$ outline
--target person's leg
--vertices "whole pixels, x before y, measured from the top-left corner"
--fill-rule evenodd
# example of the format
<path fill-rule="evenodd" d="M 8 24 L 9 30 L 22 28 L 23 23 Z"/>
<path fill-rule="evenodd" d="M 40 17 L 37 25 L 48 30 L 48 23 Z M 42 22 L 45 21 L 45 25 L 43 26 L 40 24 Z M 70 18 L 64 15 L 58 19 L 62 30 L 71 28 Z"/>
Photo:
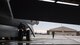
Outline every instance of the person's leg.
<path fill-rule="evenodd" d="M 22 40 L 23 36 L 22 35 L 22 31 L 21 29 L 18 33 L 18 40 Z"/>
<path fill-rule="evenodd" d="M 27 30 L 26 33 L 26 41 L 30 41 L 30 30 Z"/>

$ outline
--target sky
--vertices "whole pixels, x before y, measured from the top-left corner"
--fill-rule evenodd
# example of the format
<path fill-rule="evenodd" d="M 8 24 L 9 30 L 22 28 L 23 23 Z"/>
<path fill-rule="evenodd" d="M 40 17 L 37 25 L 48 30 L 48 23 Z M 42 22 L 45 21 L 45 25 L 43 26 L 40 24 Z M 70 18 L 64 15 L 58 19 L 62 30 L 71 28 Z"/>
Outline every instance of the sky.
<path fill-rule="evenodd" d="M 47 22 L 39 21 L 39 24 L 38 25 L 34 25 L 33 28 L 34 28 L 34 32 L 42 33 L 46 33 L 47 31 L 48 30 L 54 28 L 60 27 L 63 26 L 74 29 L 78 31 L 80 31 L 80 25 L 68 24 L 61 23 L 51 22 Z"/>

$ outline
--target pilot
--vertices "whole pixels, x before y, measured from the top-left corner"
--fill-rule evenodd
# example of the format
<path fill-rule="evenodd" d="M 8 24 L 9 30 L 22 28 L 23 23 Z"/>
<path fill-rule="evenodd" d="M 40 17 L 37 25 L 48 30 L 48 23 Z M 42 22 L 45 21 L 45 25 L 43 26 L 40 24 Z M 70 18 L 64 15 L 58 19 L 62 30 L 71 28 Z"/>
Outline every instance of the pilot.
<path fill-rule="evenodd" d="M 22 23 L 20 23 L 18 27 L 19 30 L 18 35 L 18 39 L 21 40 L 23 39 L 23 36 L 26 36 L 26 40 L 29 41 L 30 39 L 30 35 L 29 37 L 30 33 L 29 35 L 29 30 L 26 30 L 26 26 Z"/>
<path fill-rule="evenodd" d="M 25 29 L 25 25 L 21 23 L 20 23 L 18 27 L 19 30 L 18 35 L 18 39 L 21 40 L 23 39 L 23 33 L 25 32 L 23 32 Z"/>

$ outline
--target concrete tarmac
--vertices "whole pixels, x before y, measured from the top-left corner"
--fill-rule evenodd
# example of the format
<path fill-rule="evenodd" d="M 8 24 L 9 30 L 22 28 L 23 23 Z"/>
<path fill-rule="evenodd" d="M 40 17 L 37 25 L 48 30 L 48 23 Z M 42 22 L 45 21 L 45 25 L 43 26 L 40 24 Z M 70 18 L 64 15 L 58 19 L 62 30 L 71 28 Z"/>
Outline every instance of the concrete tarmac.
<path fill-rule="evenodd" d="M 32 37 L 31 35 L 31 40 L 33 41 L 5 41 L 1 42 L 0 40 L 0 45 L 80 45 L 80 36 L 65 36 L 55 35 L 54 39 L 53 37 L 52 39 L 52 35 L 36 35 L 36 37 Z"/>

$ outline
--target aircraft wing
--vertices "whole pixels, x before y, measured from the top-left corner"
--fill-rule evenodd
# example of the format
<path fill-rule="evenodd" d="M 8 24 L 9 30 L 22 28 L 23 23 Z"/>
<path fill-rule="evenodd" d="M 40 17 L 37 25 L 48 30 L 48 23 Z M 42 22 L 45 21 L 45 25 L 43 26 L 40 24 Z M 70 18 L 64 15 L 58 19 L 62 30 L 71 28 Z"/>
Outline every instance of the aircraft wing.
<path fill-rule="evenodd" d="M 11 0 L 10 2 L 14 16 L 15 18 L 22 19 L 36 20 L 44 21 L 55 22 L 65 23 L 74 24 L 80 24 L 80 21 L 77 19 L 80 19 L 79 14 L 80 16 L 80 6 L 75 6 L 71 5 L 62 4 L 49 2 L 46 2 L 46 0 L 45 1 L 35 0 Z M 74 1 L 75 3 L 80 2 L 80 0 L 70 0 L 72 1 L 68 0 L 62 0 L 63 1 L 60 0 L 61 2 L 64 1 L 63 2 L 67 1 L 65 2 L 70 2 L 70 3 Z M 50 1 L 52 0 L 48 0 Z M 80 5 L 80 3 L 78 4 Z"/>
<path fill-rule="evenodd" d="M 9 19 L 13 18 L 13 13 L 14 15 L 14 17 L 19 19 L 23 19 L 36 20 L 44 21 L 55 22 L 65 23 L 74 24 L 80 24 L 80 21 L 77 19 L 80 19 L 79 15 L 80 15 L 79 11 L 80 13 L 80 6 L 75 7 L 77 6 L 72 6 L 59 4 L 49 3 L 36 0 L 22 0 L 24 1 L 20 0 L 10 0 L 10 3 L 9 0 L 0 0 L 0 24 L 6 22 L 8 21 L 6 20 L 11 20 Z M 79 0 L 73 0 L 75 1 L 71 1 L 72 2 L 80 2 Z M 71 2 L 70 1 L 64 0 L 61 1 Z"/>

